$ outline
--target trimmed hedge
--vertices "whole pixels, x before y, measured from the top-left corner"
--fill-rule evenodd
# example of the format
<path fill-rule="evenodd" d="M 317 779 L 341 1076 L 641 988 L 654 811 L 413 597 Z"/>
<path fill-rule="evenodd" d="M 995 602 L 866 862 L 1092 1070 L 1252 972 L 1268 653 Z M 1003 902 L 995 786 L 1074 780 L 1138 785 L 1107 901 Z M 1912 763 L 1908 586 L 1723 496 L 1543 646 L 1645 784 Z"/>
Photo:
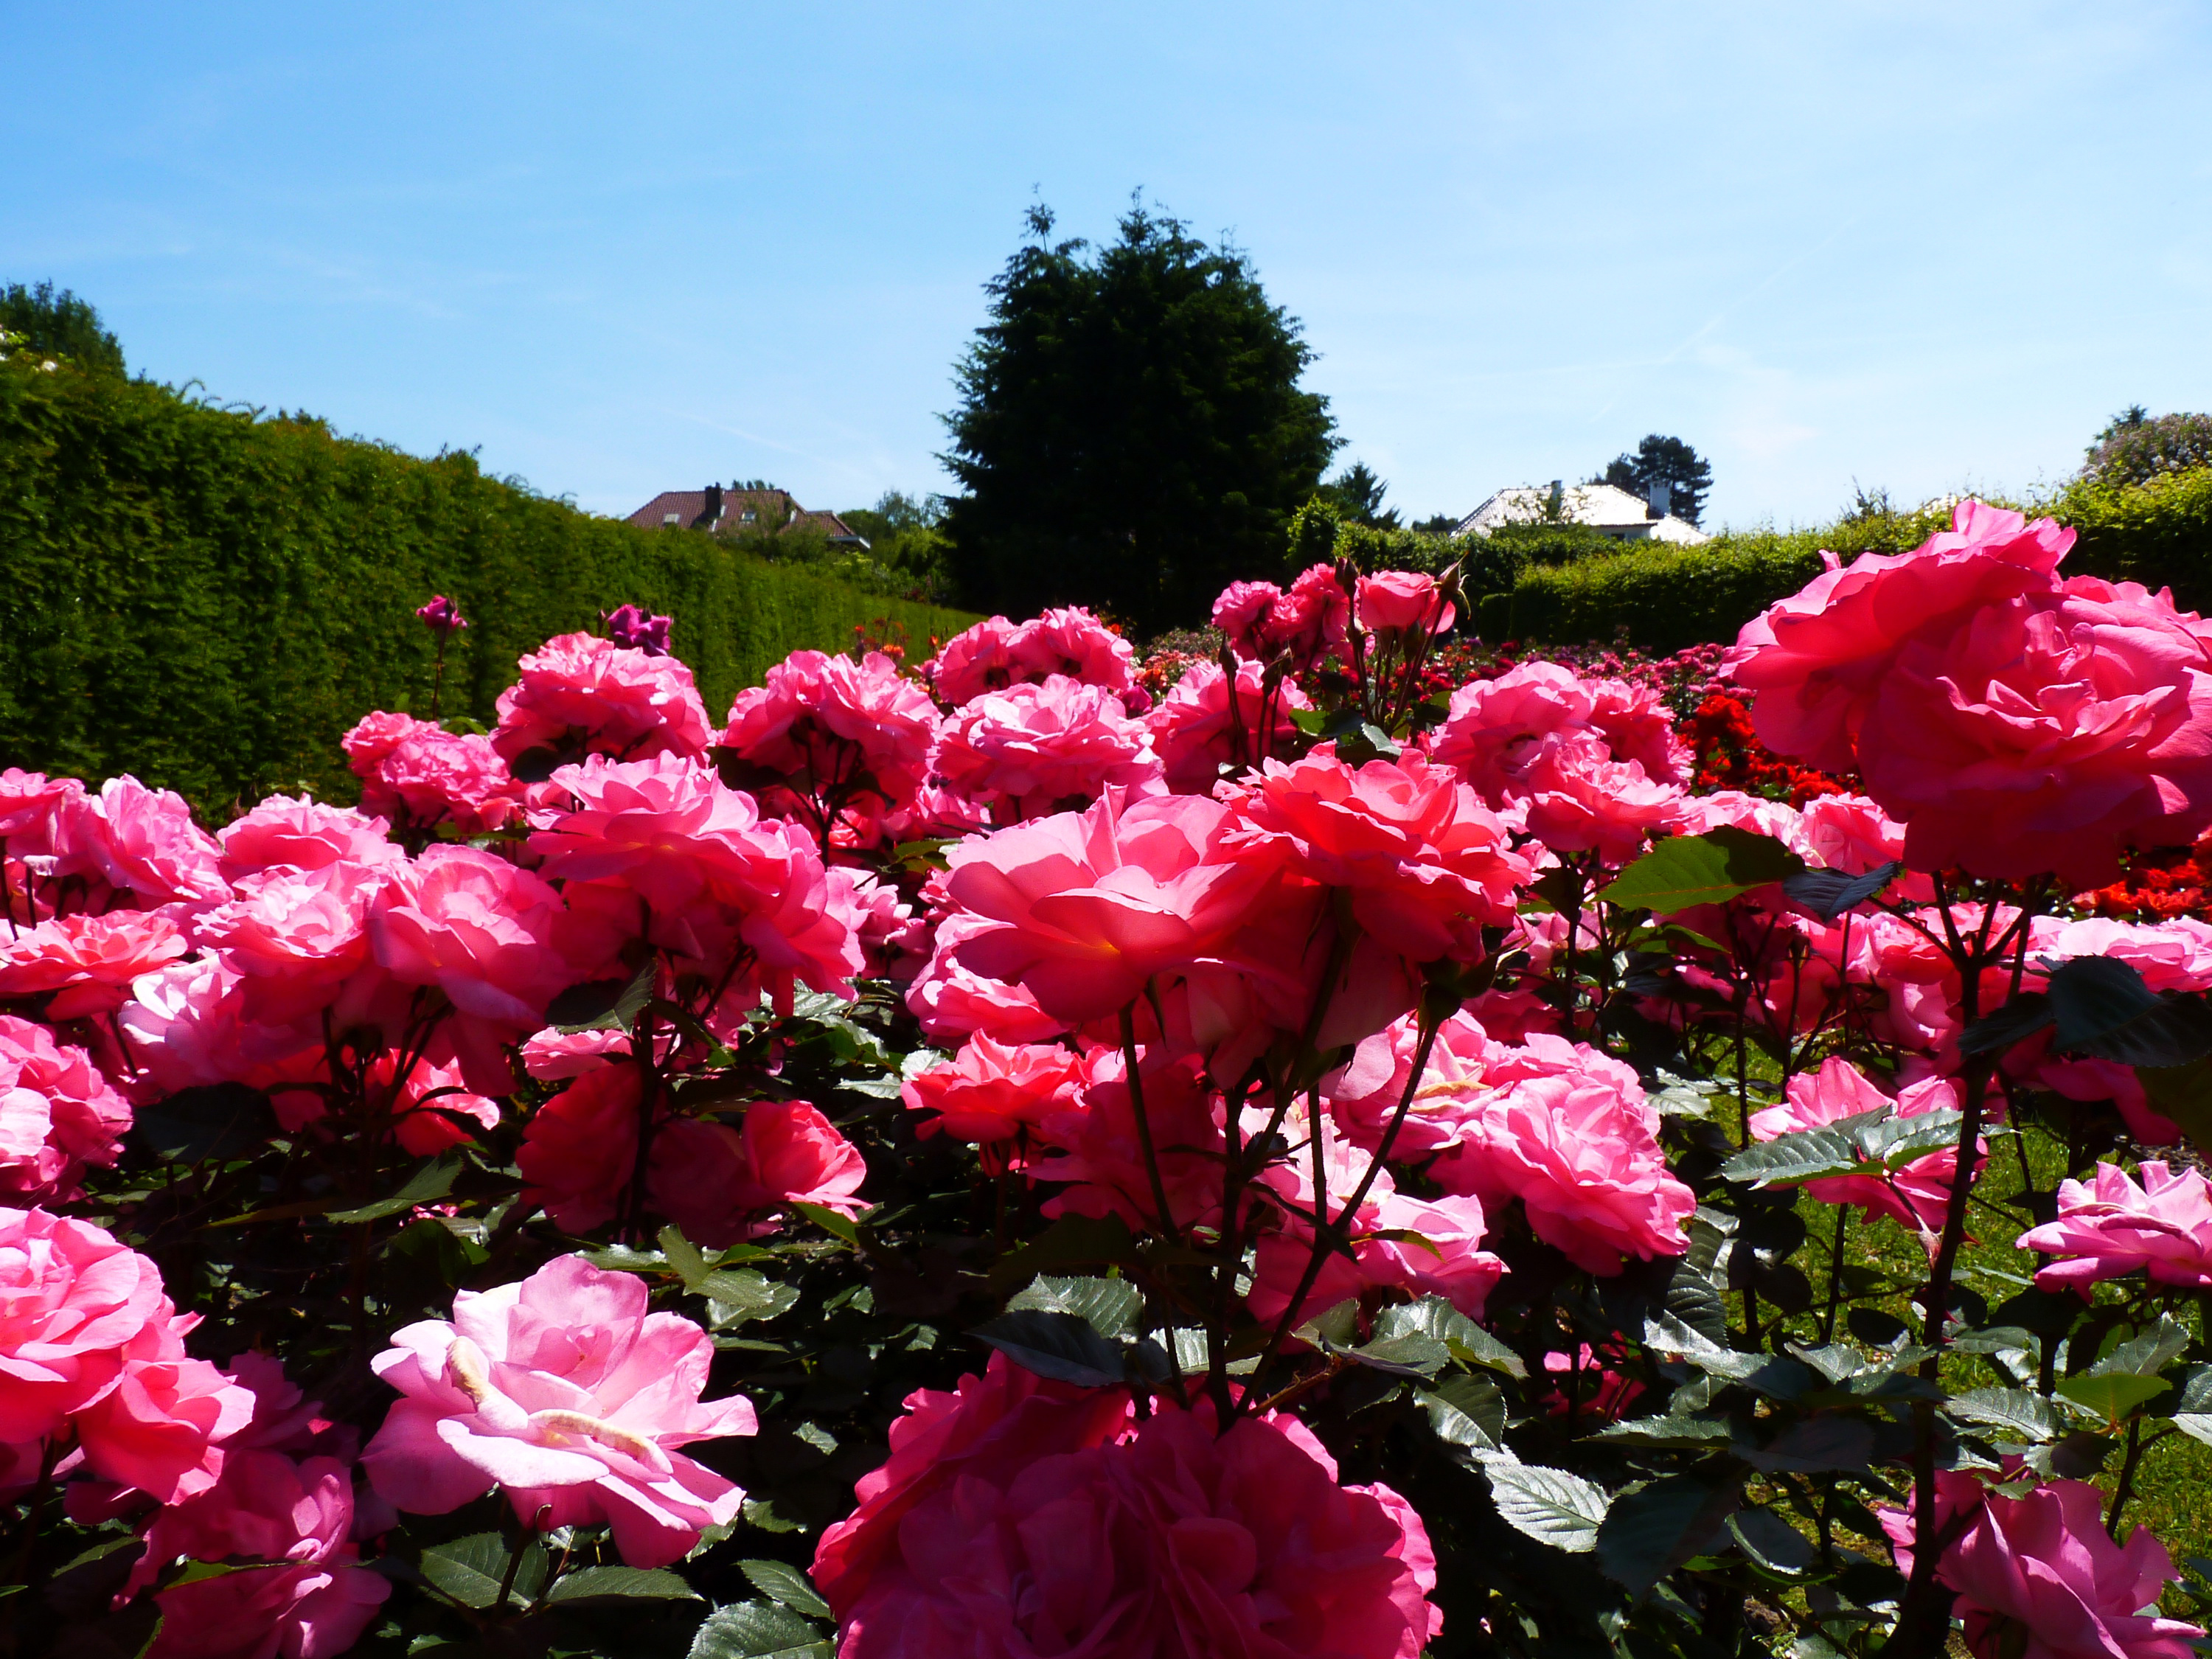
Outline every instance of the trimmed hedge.
<path fill-rule="evenodd" d="M 1733 641 L 1742 624 L 1821 571 L 1820 549 L 1832 549 L 1847 562 L 1863 551 L 1905 551 L 1948 524 L 1948 510 L 1871 514 L 1812 531 L 1726 532 L 1699 549 L 1642 544 L 1620 553 L 1519 570 L 1510 590 L 1478 600 L 1478 623 L 1486 636 L 1548 642 L 1611 640 L 1624 629 L 1632 644 L 1662 653 L 1705 641 Z M 2203 467 L 2138 485 L 2075 482 L 2045 499 L 2015 503 L 2032 514 L 2049 514 L 2080 532 L 2063 570 L 2171 588 L 2184 608 L 2212 609 L 2212 469 Z"/>
<path fill-rule="evenodd" d="M 963 613 L 867 594 L 831 580 L 731 550 L 698 532 L 641 531 L 486 477 L 466 453 L 421 460 L 381 445 L 334 437 L 320 422 L 219 410 L 149 381 L 38 365 L 20 354 L 0 365 L 0 763 L 98 779 L 122 770 L 180 792 L 216 817 L 271 789 L 307 786 L 330 799 L 355 798 L 338 737 L 369 708 L 428 711 L 434 641 L 410 613 L 434 592 L 453 596 L 471 623 L 449 647 L 443 710 L 488 721 L 519 657 L 553 634 L 598 627 L 600 612 L 628 601 L 675 617 L 674 646 L 695 672 L 711 716 L 794 647 L 845 648 L 856 626 L 888 621 L 921 647 L 973 621 Z"/>

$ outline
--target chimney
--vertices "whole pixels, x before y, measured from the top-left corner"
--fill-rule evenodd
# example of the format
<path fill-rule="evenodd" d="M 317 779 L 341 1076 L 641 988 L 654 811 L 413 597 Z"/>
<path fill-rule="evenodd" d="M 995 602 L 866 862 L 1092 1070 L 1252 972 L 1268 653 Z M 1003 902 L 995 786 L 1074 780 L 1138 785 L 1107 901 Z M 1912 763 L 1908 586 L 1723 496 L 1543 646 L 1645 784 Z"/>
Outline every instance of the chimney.
<path fill-rule="evenodd" d="M 1648 517 L 1654 520 L 1664 519 L 1669 514 L 1671 489 L 1668 481 L 1659 480 L 1650 483 L 1648 494 Z"/>
<path fill-rule="evenodd" d="M 1564 500 L 1564 488 L 1562 480 L 1555 479 L 1550 482 L 1547 509 L 1548 516 L 1555 520 L 1561 517 Z"/>
<path fill-rule="evenodd" d="M 723 506 L 723 489 L 718 483 L 711 483 L 705 488 L 703 510 L 698 519 L 694 521 L 694 526 L 711 530 L 722 514 Z"/>

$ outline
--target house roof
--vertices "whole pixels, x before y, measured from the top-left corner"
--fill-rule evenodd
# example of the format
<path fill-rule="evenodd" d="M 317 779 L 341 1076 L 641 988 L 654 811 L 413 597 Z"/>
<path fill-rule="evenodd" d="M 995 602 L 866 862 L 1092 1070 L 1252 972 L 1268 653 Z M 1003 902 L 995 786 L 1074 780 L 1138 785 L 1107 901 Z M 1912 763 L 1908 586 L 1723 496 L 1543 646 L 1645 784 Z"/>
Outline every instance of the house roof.
<path fill-rule="evenodd" d="M 1607 533 L 1686 545 L 1701 545 L 1711 538 L 1674 514 L 1653 520 L 1645 501 L 1617 487 L 1601 483 L 1566 486 L 1562 490 L 1562 517 Z M 1498 489 L 1454 527 L 1454 536 L 1486 536 L 1506 523 L 1538 521 L 1544 518 L 1551 491 L 1545 486 L 1524 485 Z"/>
<path fill-rule="evenodd" d="M 787 490 L 721 490 L 720 515 L 710 524 L 702 522 L 706 511 L 707 490 L 664 491 L 627 517 L 627 522 L 645 528 L 684 526 L 702 528 L 721 535 L 735 534 L 742 528 L 768 526 L 782 533 L 802 523 L 820 530 L 833 542 L 852 542 L 866 546 L 865 540 L 833 511 L 801 508 Z"/>

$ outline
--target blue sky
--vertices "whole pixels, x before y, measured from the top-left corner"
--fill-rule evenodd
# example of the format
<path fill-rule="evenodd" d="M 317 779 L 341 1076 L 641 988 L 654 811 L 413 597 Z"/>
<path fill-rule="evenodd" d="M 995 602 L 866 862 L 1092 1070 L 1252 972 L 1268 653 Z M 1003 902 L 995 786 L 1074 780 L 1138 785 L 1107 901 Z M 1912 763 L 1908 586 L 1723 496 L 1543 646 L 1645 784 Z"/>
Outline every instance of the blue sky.
<path fill-rule="evenodd" d="M 2212 408 L 2212 9 L 2198 4 L 972 4 L 130 5 L 15 0 L 0 9 L 10 91 L 1 105 L 0 281 L 54 278 L 98 304 L 138 370 L 250 404 L 302 409 L 414 452 L 480 446 L 483 465 L 601 512 L 627 512 L 660 489 L 765 475 L 816 507 L 864 505 L 886 489 L 937 489 L 951 371 L 1037 191 L 1069 234 L 1106 236 L 1132 191 L 1249 251 L 1271 294 L 1303 320 L 1342 434 L 1413 514 L 1466 511 L 1498 484 L 1585 475 L 1651 429 L 1685 436 L 1714 463 L 1710 520 L 1808 522 L 1832 516 L 1857 483 L 1912 498 L 1963 487 L 2020 492 L 2063 479 L 2112 410 Z"/>

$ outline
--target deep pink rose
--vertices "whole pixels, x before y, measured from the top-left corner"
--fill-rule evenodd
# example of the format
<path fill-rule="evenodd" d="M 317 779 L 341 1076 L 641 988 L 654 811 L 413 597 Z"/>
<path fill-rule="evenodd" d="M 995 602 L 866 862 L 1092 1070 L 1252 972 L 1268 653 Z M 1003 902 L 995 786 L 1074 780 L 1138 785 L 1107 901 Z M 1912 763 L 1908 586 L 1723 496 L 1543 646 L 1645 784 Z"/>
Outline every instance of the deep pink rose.
<path fill-rule="evenodd" d="M 405 878 L 404 863 L 369 866 L 340 861 L 307 872 L 280 868 L 245 878 L 235 898 L 201 918 L 197 929 L 203 945 L 215 951 L 240 975 L 245 1017 L 266 1024 L 285 1024 L 311 1017 L 335 1000 L 343 984 L 369 962 L 368 913 L 388 874 Z"/>
<path fill-rule="evenodd" d="M 1437 1161 L 1430 1173 L 1449 1192 L 1473 1192 L 1492 1208 L 1517 1199 L 1524 1204 L 1532 1230 L 1585 1270 L 1605 1276 L 1621 1272 L 1626 1255 L 1651 1258 L 1680 1255 L 1688 1245 L 1683 1228 L 1696 1206 L 1695 1195 L 1670 1173 L 1656 1138 L 1657 1119 L 1633 1070 L 1585 1045 L 1537 1034 L 1520 1048 L 1492 1044 L 1484 1060 L 1491 1091 L 1481 1097 L 1458 1143 Z"/>
<path fill-rule="evenodd" d="M 1831 1056 L 1814 1073 L 1798 1073 L 1789 1080 L 1784 1102 L 1753 1114 L 1749 1121 L 1753 1136 L 1763 1142 L 1787 1133 L 1818 1127 L 1869 1111 L 1894 1109 L 1896 1117 L 1908 1118 L 1959 1107 L 1956 1087 L 1948 1079 L 1931 1078 L 1905 1088 L 1893 1101 L 1844 1058 Z M 1806 1182 L 1807 1192 L 1823 1203 L 1861 1205 L 1869 1218 L 1885 1214 L 1925 1239 L 1942 1230 L 1956 1168 L 1956 1148 L 1947 1147 L 1916 1159 L 1887 1175 L 1832 1176 Z M 1978 1157 L 1986 1157 L 1985 1145 L 1978 1141 Z"/>
<path fill-rule="evenodd" d="M 625 1063 L 598 1065 L 578 1073 L 568 1087 L 538 1107 L 526 1126 L 516 1163 L 525 1184 L 520 1201 L 527 1206 L 542 1206 L 559 1228 L 574 1236 L 591 1232 L 611 1222 L 634 1174 L 641 1086 L 637 1066 Z M 667 1115 L 664 1107 L 655 1121 L 664 1121 Z"/>
<path fill-rule="evenodd" d="M 851 1215 L 870 1207 L 857 1194 L 867 1174 L 863 1155 L 817 1109 L 806 1102 L 758 1100 L 746 1106 L 741 1130 L 718 1122 L 678 1118 L 659 1130 L 652 1151 L 647 1191 L 654 1208 L 670 1218 L 696 1243 L 715 1249 L 773 1233 L 783 1224 L 774 1213 L 799 1201 Z"/>
<path fill-rule="evenodd" d="M 55 778 L 10 766 L 0 773 L 0 838 L 9 858 L 46 855 L 55 852 L 54 837 L 58 817 L 68 804 L 83 798 L 83 784 L 75 778 Z"/>
<path fill-rule="evenodd" d="M 1352 603 L 1334 566 L 1318 562 L 1300 574 L 1260 630 L 1262 642 L 1285 652 L 1295 667 L 1316 665 L 1347 643 Z"/>
<path fill-rule="evenodd" d="M 1505 827 L 1451 771 L 1409 752 L 1396 763 L 1375 759 L 1355 769 L 1329 755 L 1316 754 L 1289 766 L 1270 759 L 1250 782 L 1224 791 L 1247 825 L 1227 839 L 1238 855 L 1271 848 L 1295 874 L 1328 887 L 1350 890 L 1353 913 L 1364 931 L 1384 948 L 1417 962 L 1480 954 L 1480 928 L 1514 917 L 1516 885 L 1530 879 L 1531 867 L 1510 848 Z"/>
<path fill-rule="evenodd" d="M 1453 605 L 1443 599 L 1434 578 L 1425 574 L 1395 570 L 1386 570 L 1357 580 L 1354 610 L 1360 626 L 1376 633 L 1403 635 L 1430 635 L 1449 632 L 1456 617 Z"/>
<path fill-rule="evenodd" d="M 1009 645 L 1016 626 L 1004 616 L 994 616 L 976 623 L 946 641 L 935 658 L 922 666 L 938 700 L 955 709 L 988 690 L 1000 689 L 1012 683 L 1015 676 Z"/>
<path fill-rule="evenodd" d="M 1412 1163 L 1462 1142 L 1478 1103 L 1491 1085 L 1486 1079 L 1487 1058 L 1492 1045 L 1483 1024 L 1463 1011 L 1443 1021 L 1431 1046 L 1427 1067 L 1412 1097 L 1391 1151 L 1394 1159 Z M 1347 1064 L 1322 1080 L 1322 1093 L 1337 1132 L 1368 1152 L 1377 1150 L 1401 1100 L 1407 1098 L 1413 1060 L 1419 1045 L 1417 1022 L 1409 1015 L 1361 1042 Z"/>
<path fill-rule="evenodd" d="M 295 798 L 272 795 L 218 833 L 221 874 L 234 884 L 250 875 L 278 867 L 312 871 L 338 863 L 374 866 L 398 862 L 405 856 L 402 849 L 389 841 L 384 820 L 350 808 L 330 805 L 305 796 Z"/>
<path fill-rule="evenodd" d="M 1260 662 L 1271 653 L 1273 617 L 1286 599 L 1281 588 L 1273 582 L 1236 581 L 1230 584 L 1217 599 L 1211 612 L 1212 624 L 1224 634 L 1235 653 L 1243 658 Z"/>
<path fill-rule="evenodd" d="M 2144 1271 L 2151 1283 L 2212 1290 L 2212 1189 L 2198 1170 L 2172 1170 L 2164 1160 L 2146 1159 L 2134 1176 L 2113 1164 L 2099 1162 L 2093 1183 L 2064 1179 L 2057 1188 L 2057 1218 L 2021 1234 L 2016 1244 L 2060 1258 L 2037 1270 L 2036 1284 L 2041 1289 L 2075 1288 L 2087 1301 L 2096 1281 Z"/>
<path fill-rule="evenodd" d="M 1826 771 L 1849 771 L 1857 764 L 1856 739 L 1867 710 L 1905 642 L 1916 635 L 1949 633 L 1978 608 L 2055 586 L 2057 566 L 2075 539 L 2075 532 L 1967 499 L 1954 508 L 1954 526 L 1906 555 L 1864 554 L 1844 568 L 1831 568 L 1791 598 L 1778 602 L 1741 630 L 1725 671 L 1737 684 L 1756 694 L 1753 717 L 1759 737 L 1769 747 Z"/>
<path fill-rule="evenodd" d="M 521 1281 L 483 1292 L 457 1291 L 452 1321 L 424 1321 L 401 1328 L 372 1368 L 402 1395 L 362 1457 L 377 1492 L 404 1511 L 443 1515 L 500 1486 L 526 1525 L 550 1504 L 546 1527 L 609 1523 L 622 1559 L 634 1567 L 660 1567 L 684 1558 L 707 1527 L 732 1522 L 744 1496 L 735 1485 L 675 1449 L 698 1440 L 756 1431 L 754 1408 L 742 1397 L 702 1402 L 714 1349 L 703 1329 L 675 1314 L 648 1312 L 647 1285 L 635 1275 L 602 1271 L 574 1255 L 558 1258 Z"/>
<path fill-rule="evenodd" d="M 149 788 L 127 775 L 108 779 L 96 795 L 82 793 L 65 799 L 58 811 L 54 834 L 58 877 L 81 876 L 132 898 L 142 909 L 174 905 L 187 914 L 228 897 L 229 890 L 218 872 L 218 845 L 192 822 L 188 805 L 174 792 Z"/>
<path fill-rule="evenodd" d="M 1026 989 L 1045 1012 L 1071 1026 L 1113 1013 L 1138 997 L 1148 979 L 1183 970 L 1218 950 L 1256 907 L 1275 873 L 1266 856 L 1231 854 L 1224 840 L 1236 823 L 1229 807 L 1200 797 L 1162 797 L 1128 803 L 1112 796 L 1079 813 L 1064 813 L 992 833 L 946 849 L 951 902 L 975 920 L 967 927 L 939 929 L 939 953 L 951 953 L 971 971 Z"/>
<path fill-rule="evenodd" d="M 132 1109 L 81 1048 L 58 1043 L 46 1027 L 0 1015 L 0 1193 L 15 1200 L 33 1203 L 75 1201 L 87 1165 L 112 1168 L 121 1153 L 121 1136 L 132 1122 Z"/>
<path fill-rule="evenodd" d="M 1071 1102 L 1090 1073 L 1083 1056 L 1058 1045 L 1006 1045 L 980 1032 L 969 1039 L 952 1061 L 916 1074 L 904 1084 L 902 1098 L 909 1110 L 929 1114 L 918 1124 L 917 1133 L 924 1138 L 941 1132 L 970 1143 L 984 1145 L 1012 1140 L 1035 1127 L 1047 1114 Z"/>
<path fill-rule="evenodd" d="M 957 938 L 947 939 L 948 922 L 937 928 L 934 953 L 908 989 L 907 1003 L 931 1042 L 951 1047 L 971 1034 L 987 1032 L 1001 1042 L 1028 1043 L 1048 1042 L 1065 1033 L 1070 1024 L 1043 1012 L 1026 986 L 987 976 L 964 966 L 957 957 Z M 967 932 L 976 931 L 974 917 Z"/>
<path fill-rule="evenodd" d="M 769 669 L 762 686 L 738 692 L 720 742 L 746 761 L 791 775 L 802 793 L 850 787 L 860 774 L 866 773 L 877 790 L 893 805 L 909 804 L 928 775 L 929 753 L 937 734 L 940 714 L 927 691 L 901 673 L 893 659 L 880 653 L 870 653 L 860 662 L 814 651 L 799 651 Z"/>
<path fill-rule="evenodd" d="M 1116 690 L 1054 674 L 1039 684 L 1024 683 L 977 696 L 945 720 L 932 764 L 947 786 L 977 801 L 1000 801 L 1007 815 L 1030 818 L 1060 809 L 1065 803 L 1094 801 L 1115 785 L 1138 794 L 1156 793 L 1164 787 L 1146 725 L 1128 714 Z"/>
<path fill-rule="evenodd" d="M 492 745 L 507 763 L 533 749 L 608 755 L 622 761 L 668 754 L 693 758 L 703 755 L 714 739 L 712 729 L 688 666 L 674 657 L 653 655 L 585 632 L 549 639 L 539 652 L 520 659 L 518 681 L 500 695 Z"/>
<path fill-rule="evenodd" d="M 167 917 L 143 912 L 118 911 L 98 915 L 74 915 L 50 919 L 0 941 L 0 997 L 24 997 L 54 992 L 44 1012 L 47 1018 L 57 1021 L 99 1016 L 120 1006 L 129 999 L 131 984 L 142 975 L 157 970 L 185 953 L 189 945 L 181 929 Z"/>
<path fill-rule="evenodd" d="M 1056 675 L 1118 692 L 1135 684 L 1134 653 L 1129 642 L 1083 607 L 1049 609 L 1015 628 L 1006 640 L 1007 655 L 1014 679 L 1041 682 Z"/>
<path fill-rule="evenodd" d="M 464 836 L 477 836 L 500 829 L 520 815 L 524 791 L 488 738 L 479 734 L 447 732 L 437 723 L 379 711 L 360 720 L 341 740 L 353 773 L 363 781 L 362 811 L 420 831 L 447 821 Z"/>
<path fill-rule="evenodd" d="M 2104 1494 L 2084 1481 L 2051 1480 L 2017 1498 L 1984 1492 L 1980 1480 L 1970 1472 L 1942 1470 L 1936 1473 L 1937 1524 L 1946 1528 L 1963 1510 L 1974 1517 L 1941 1558 L 1935 1577 L 1958 1594 L 1966 1647 L 1980 1659 L 2190 1659 L 2202 1628 L 2142 1611 L 2155 1607 L 2165 1585 L 2179 1578 L 2166 1549 L 2144 1528 L 2136 1527 L 2124 1546 L 2111 1540 L 2103 1523 Z M 1911 1573 L 1916 1531 L 1914 1516 L 1900 1509 L 1879 1512 L 1900 1571 Z"/>
<path fill-rule="evenodd" d="M 1310 701 L 1287 678 L 1263 698 L 1263 672 L 1256 662 L 1239 662 L 1233 722 L 1227 676 L 1217 664 L 1195 662 L 1145 718 L 1169 788 L 1177 793 L 1210 794 L 1225 764 L 1235 759 L 1234 731 L 1240 728 L 1244 735 L 1243 753 L 1246 759 L 1285 750 L 1298 733 L 1290 713 L 1311 708 Z"/>
<path fill-rule="evenodd" d="M 963 1379 L 958 1395 L 918 1391 L 892 1435 L 892 1461 L 859 1485 L 860 1510 L 824 1534 L 811 1571 L 836 1617 L 845 1659 L 999 1659 L 1079 1650 L 1096 1659 L 1146 1659 L 1169 1652 L 1331 1656 L 1333 1659 L 1414 1659 L 1442 1623 L 1425 1595 L 1435 1584 L 1434 1557 L 1417 1514 L 1389 1488 L 1343 1487 L 1328 1453 L 1293 1418 L 1249 1418 L 1217 1437 L 1210 1405 L 1187 1413 L 1163 1401 L 1146 1422 L 1133 1425 L 1121 1389 L 1081 1390 L 1015 1372 L 996 1354 L 985 1376 Z"/>
<path fill-rule="evenodd" d="M 1122 1054 L 1103 1049 L 1090 1057 L 1091 1080 L 1042 1117 L 1036 1130 L 1038 1140 L 1054 1152 L 1031 1166 L 1036 1179 L 1069 1184 L 1042 1206 L 1044 1214 L 1118 1215 L 1133 1228 L 1162 1231 Z M 1174 1222 L 1185 1228 L 1219 1218 L 1224 1113 L 1195 1058 L 1176 1059 L 1163 1051 L 1139 1052 L 1145 1117 Z"/>
<path fill-rule="evenodd" d="M 45 1212 L 0 1207 L 0 1444 L 22 1445 L 74 1432 L 91 1473 L 170 1504 L 209 1489 L 222 1469 L 221 1442 L 252 1420 L 254 1396 L 207 1363 L 185 1358 L 181 1340 L 198 1319 L 174 1312 L 155 1264 L 99 1228 Z"/>

